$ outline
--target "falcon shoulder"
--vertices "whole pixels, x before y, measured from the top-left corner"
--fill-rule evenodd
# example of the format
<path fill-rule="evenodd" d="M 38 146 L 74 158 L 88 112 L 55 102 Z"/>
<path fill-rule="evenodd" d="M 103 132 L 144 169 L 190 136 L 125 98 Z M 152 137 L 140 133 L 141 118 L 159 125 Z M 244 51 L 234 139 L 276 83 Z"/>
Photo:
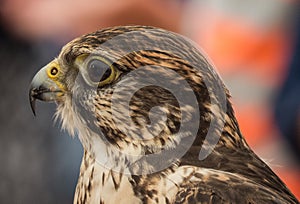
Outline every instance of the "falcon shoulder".
<path fill-rule="evenodd" d="M 257 183 L 241 175 L 212 169 L 189 166 L 182 166 L 174 173 L 166 178 L 175 183 L 178 190 L 176 193 L 174 203 L 245 203 L 249 203 L 253 204 L 258 203 L 291 203 L 269 188 Z"/>

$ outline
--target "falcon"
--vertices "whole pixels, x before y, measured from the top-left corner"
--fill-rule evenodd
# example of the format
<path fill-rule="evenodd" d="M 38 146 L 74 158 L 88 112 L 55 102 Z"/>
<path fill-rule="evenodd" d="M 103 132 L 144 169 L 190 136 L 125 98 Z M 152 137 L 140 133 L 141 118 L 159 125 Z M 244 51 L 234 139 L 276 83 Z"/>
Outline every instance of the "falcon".
<path fill-rule="evenodd" d="M 63 47 L 58 57 L 42 68 L 34 77 L 31 83 L 29 94 L 30 102 L 34 115 L 36 99 L 57 103 L 56 119 L 60 119 L 62 127 L 72 135 L 78 135 L 84 149 L 84 153 L 73 203 L 246 203 L 299 203 L 295 197 L 280 179 L 248 146 L 239 128 L 230 100 L 230 94 L 209 60 L 195 44 L 183 36 L 158 28 L 143 26 L 122 26 L 108 28 L 84 35 L 71 41 Z"/>

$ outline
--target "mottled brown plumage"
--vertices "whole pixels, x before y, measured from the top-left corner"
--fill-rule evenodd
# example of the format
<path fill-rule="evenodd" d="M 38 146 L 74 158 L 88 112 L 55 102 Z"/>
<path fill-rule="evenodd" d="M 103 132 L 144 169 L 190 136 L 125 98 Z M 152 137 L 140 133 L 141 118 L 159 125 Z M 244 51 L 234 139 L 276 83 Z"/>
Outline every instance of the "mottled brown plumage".
<path fill-rule="evenodd" d="M 74 203 L 299 203 L 282 182 L 264 162 L 254 154 L 245 141 L 239 129 L 229 98 L 229 93 L 207 59 L 190 41 L 179 35 L 160 29 L 142 26 L 123 26 L 101 30 L 78 38 L 65 45 L 57 59 L 56 59 L 39 72 L 33 80 L 30 95 L 32 108 L 36 99 L 58 102 L 57 116 L 61 118 L 63 127 L 73 134 L 77 132 L 85 150 L 75 194 Z"/>

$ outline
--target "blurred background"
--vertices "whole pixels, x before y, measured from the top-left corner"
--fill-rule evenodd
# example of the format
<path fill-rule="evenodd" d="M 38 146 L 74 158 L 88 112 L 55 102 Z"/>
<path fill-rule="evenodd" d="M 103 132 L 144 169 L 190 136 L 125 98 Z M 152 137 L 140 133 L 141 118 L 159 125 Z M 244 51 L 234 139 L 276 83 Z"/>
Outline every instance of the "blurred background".
<path fill-rule="evenodd" d="M 77 138 L 73 139 L 60 130 L 59 124 L 53 124 L 54 105 L 39 103 L 37 118 L 33 117 L 28 100 L 28 88 L 33 75 L 44 65 L 57 55 L 62 45 L 77 36 L 109 26 L 135 24 L 150 25 L 167 29 L 187 36 L 196 42 L 204 50 L 214 63 L 231 92 L 236 114 L 243 133 L 251 147 L 264 159 L 289 187 L 300 200 L 300 26 L 300 13 L 299 0 L 229 0 L 225 1 L 221 0 L 125 0 L 121 1 L 113 0 L 43 0 L 0 0 L 0 92 L 2 96 L 0 102 L 0 203 L 71 203 L 76 185 L 82 153 L 82 148 Z"/>

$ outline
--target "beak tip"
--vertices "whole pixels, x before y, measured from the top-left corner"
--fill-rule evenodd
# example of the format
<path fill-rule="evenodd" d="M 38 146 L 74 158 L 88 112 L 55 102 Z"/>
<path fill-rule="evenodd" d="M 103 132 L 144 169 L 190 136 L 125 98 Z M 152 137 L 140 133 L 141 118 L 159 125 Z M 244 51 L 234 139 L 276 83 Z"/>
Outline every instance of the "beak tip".
<path fill-rule="evenodd" d="M 36 98 L 32 95 L 32 91 L 30 91 L 29 97 L 31 109 L 33 113 L 34 116 L 36 116 L 35 105 Z"/>
<path fill-rule="evenodd" d="M 35 99 L 34 99 L 30 101 L 31 109 L 33 113 L 34 116 L 36 116 L 35 105 Z"/>
<path fill-rule="evenodd" d="M 34 110 L 33 109 L 33 114 L 35 118 L 36 116 L 36 114 Z"/>

